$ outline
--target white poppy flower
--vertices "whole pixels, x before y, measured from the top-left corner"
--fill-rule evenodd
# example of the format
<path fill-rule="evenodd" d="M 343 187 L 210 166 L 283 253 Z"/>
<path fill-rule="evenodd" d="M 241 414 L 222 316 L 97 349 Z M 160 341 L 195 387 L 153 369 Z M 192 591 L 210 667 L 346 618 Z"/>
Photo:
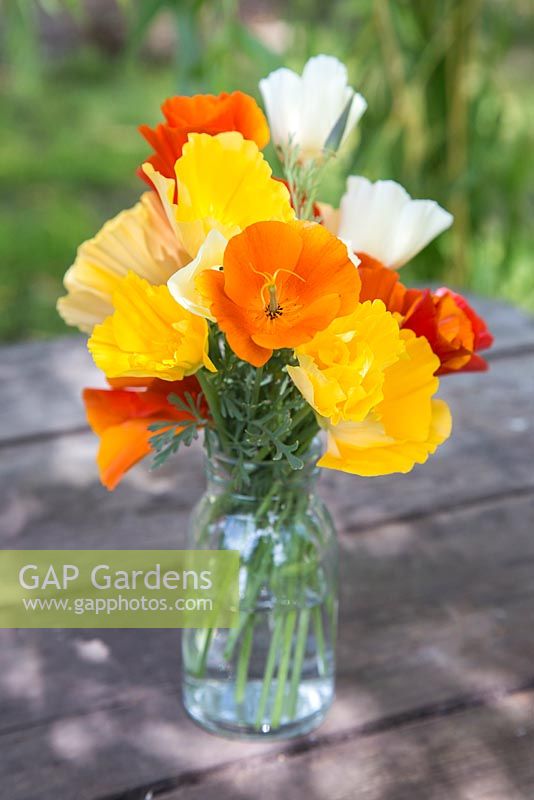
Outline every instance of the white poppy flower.
<path fill-rule="evenodd" d="M 339 217 L 331 221 L 336 229 L 332 231 L 340 238 L 349 242 L 356 253 L 365 253 L 390 268 L 397 269 L 410 260 L 434 238 L 452 225 L 453 216 L 432 200 L 414 200 L 399 183 L 389 180 L 372 182 L 362 177 L 350 176 L 347 183 L 347 190 L 341 200 Z M 332 228 L 326 220 L 327 227 Z"/>
<path fill-rule="evenodd" d="M 168 288 L 174 300 L 186 309 L 195 314 L 214 321 L 209 309 L 206 304 L 206 300 L 196 286 L 195 281 L 199 273 L 207 269 L 219 269 L 223 263 L 224 252 L 228 241 L 218 230 L 213 229 L 208 234 L 195 259 L 185 266 L 176 271 L 169 279 L 167 283 Z"/>
<path fill-rule="evenodd" d="M 366 100 L 349 86 L 346 67 L 335 57 L 319 55 L 307 61 L 301 76 L 284 67 L 273 72 L 259 83 L 270 125 L 272 138 L 276 146 L 283 146 L 291 142 L 299 147 L 301 158 L 305 160 L 321 157 L 329 136 L 351 101 L 344 130 L 340 136 L 339 147 L 344 142 L 367 108 Z"/>

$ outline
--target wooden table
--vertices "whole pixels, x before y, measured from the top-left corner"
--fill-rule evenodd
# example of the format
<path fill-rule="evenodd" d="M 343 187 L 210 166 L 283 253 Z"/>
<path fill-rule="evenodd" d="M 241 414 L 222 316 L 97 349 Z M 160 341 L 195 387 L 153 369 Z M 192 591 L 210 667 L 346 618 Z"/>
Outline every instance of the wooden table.
<path fill-rule="evenodd" d="M 154 796 L 166 800 L 429 800 L 532 800 L 534 793 L 534 321 L 507 306 L 478 301 L 497 337 L 489 374 L 452 376 L 442 382 L 442 394 L 451 404 L 455 422 L 454 436 L 427 465 L 408 476 L 365 480 L 327 472 L 321 485 L 338 524 L 342 554 L 342 586 L 337 700 L 325 724 L 313 735 L 287 744 L 247 744 L 219 739 L 202 732 L 184 716 L 179 697 L 179 637 L 175 631 L 0 631 L 0 797 L 4 800 L 140 800 Z M 94 462 L 96 440 L 87 430 L 79 397 L 80 386 L 102 384 L 92 366 L 81 338 L 69 337 L 52 342 L 17 345 L 0 349 L 0 545 L 4 548 L 167 548 L 182 544 L 188 513 L 203 487 L 200 452 L 186 450 L 163 472 L 149 474 L 143 466 L 135 469 L 118 491 L 110 495 L 98 484 Z"/>

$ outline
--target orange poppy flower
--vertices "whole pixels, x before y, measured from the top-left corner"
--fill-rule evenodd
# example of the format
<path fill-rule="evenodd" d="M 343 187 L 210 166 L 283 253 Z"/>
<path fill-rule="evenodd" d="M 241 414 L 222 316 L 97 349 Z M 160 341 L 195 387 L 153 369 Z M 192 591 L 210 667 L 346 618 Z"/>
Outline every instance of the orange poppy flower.
<path fill-rule="evenodd" d="M 381 299 L 391 313 L 405 314 L 407 288 L 400 282 L 398 273 L 391 269 L 385 267 L 377 260 L 364 253 L 356 253 L 360 261 L 358 268 L 361 280 L 360 302 L 371 301 Z"/>
<path fill-rule="evenodd" d="M 140 125 L 139 131 L 156 152 L 147 159 L 157 171 L 168 178 L 174 178 L 174 168 L 176 160 L 181 156 L 183 145 L 188 141 L 188 134 L 193 132 L 214 135 L 222 132 L 239 131 L 245 139 L 253 140 L 261 150 L 269 142 L 269 130 L 266 118 L 254 99 L 245 93 L 237 91 L 230 94 L 226 93 L 215 95 L 176 96 L 167 99 L 160 107 L 167 121 L 152 128 L 146 125 Z M 140 168 L 138 175 L 150 184 L 150 180 Z"/>
<path fill-rule="evenodd" d="M 424 336 L 440 360 L 438 375 L 462 371 L 485 371 L 488 367 L 487 362 L 476 353 L 492 345 L 493 338 L 485 323 L 462 296 L 442 287 L 435 292 L 428 290 L 408 289 L 400 282 L 398 273 L 384 266 L 376 260 L 362 253 L 357 253 L 360 260 L 359 271 L 362 284 L 360 295 L 360 301 L 382 299 L 388 310 L 397 314 L 401 328 L 412 330 L 418 336 Z"/>
<path fill-rule="evenodd" d="M 132 380 L 129 388 L 93 389 L 88 388 L 83 391 L 83 399 L 89 424 L 94 432 L 101 438 L 97 459 L 101 482 L 109 490 L 113 490 L 129 469 L 151 452 L 150 439 L 155 435 L 148 427 L 154 423 L 168 421 L 170 425 L 190 419 L 191 415 L 169 402 L 167 398 L 171 393 L 183 397 L 188 393 L 194 398 L 200 393 L 200 387 L 196 378 L 192 376 L 173 383 L 156 379 L 145 381 L 142 387 L 140 379 L 134 381 L 136 389 L 132 388 Z M 112 381 L 116 385 L 123 386 L 124 381 Z"/>
<path fill-rule="evenodd" d="M 326 328 L 335 317 L 348 314 L 354 310 L 358 302 L 360 283 L 357 269 L 349 257 L 346 246 L 322 226 L 316 223 L 298 221 L 290 222 L 266 221 L 253 224 L 231 239 L 224 253 L 223 271 L 206 270 L 197 277 L 197 286 L 206 298 L 213 315 L 224 332 L 232 349 L 242 359 L 258 367 L 266 363 L 275 349 L 296 347 L 310 340 L 317 332 Z"/>

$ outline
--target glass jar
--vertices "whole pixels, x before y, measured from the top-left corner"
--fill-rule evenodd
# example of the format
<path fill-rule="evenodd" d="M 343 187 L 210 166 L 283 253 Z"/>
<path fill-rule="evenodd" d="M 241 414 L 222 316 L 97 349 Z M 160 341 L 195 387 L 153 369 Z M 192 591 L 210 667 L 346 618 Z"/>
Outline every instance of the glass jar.
<path fill-rule="evenodd" d="M 240 552 L 240 609 L 238 626 L 232 629 L 192 629 L 183 631 L 183 701 L 188 714 L 204 728 L 220 734 L 248 738 L 283 738 L 307 733 L 321 723 L 334 697 L 334 654 L 337 614 L 337 540 L 332 520 L 322 500 L 316 495 L 317 460 L 321 450 L 316 440 L 304 458 L 304 469 L 294 471 L 282 468 L 280 462 L 239 464 L 217 453 L 206 460 L 207 489 L 190 518 L 189 548 L 231 549 Z"/>

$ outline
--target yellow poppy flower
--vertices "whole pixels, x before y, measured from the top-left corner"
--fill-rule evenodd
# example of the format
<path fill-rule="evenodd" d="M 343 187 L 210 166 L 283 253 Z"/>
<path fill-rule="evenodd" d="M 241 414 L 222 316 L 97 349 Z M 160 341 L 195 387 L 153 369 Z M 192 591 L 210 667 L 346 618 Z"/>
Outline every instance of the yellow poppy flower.
<path fill-rule="evenodd" d="M 114 313 L 101 324 L 96 326 L 88 343 L 88 347 L 96 364 L 109 378 L 128 377 L 155 377 L 169 381 L 176 381 L 194 373 L 203 366 L 212 371 L 216 371 L 208 355 L 208 327 L 204 319 L 187 311 L 173 300 L 167 286 L 153 286 L 133 273 L 129 273 L 119 284 L 113 295 Z"/>
<path fill-rule="evenodd" d="M 153 284 L 164 284 L 175 271 L 189 260 L 168 220 L 156 192 L 146 192 L 134 207 L 124 211 L 106 223 L 97 235 L 80 246 L 74 263 L 65 274 L 64 284 L 68 294 L 58 300 L 58 311 L 67 324 L 76 326 L 86 333 L 90 333 L 95 325 L 102 322 L 113 312 L 112 295 L 120 280 L 131 270 Z"/>
<path fill-rule="evenodd" d="M 172 206 L 175 220 L 185 247 L 192 258 L 196 257 L 209 232 L 216 228 L 227 240 L 255 222 L 268 220 L 289 221 L 295 218 L 288 191 L 283 183 L 272 178 L 271 168 L 253 141 L 247 140 L 238 132 L 225 132 L 214 136 L 192 133 L 175 166 L 178 203 Z M 158 174 L 149 163 L 142 167 L 158 191 L 167 211 L 172 203 L 172 183 Z"/>
<path fill-rule="evenodd" d="M 439 365 L 439 360 L 432 352 L 426 338 L 416 338 L 412 331 L 403 330 L 401 336 L 405 345 L 405 353 L 393 364 L 385 370 L 382 399 L 362 422 L 343 421 L 336 425 L 327 420 L 321 420 L 328 434 L 327 453 L 318 461 L 319 466 L 343 471 L 363 476 L 372 476 L 409 472 L 416 463 L 422 464 L 450 435 L 452 425 L 450 411 L 444 401 L 431 399 L 439 386 L 439 381 L 434 374 Z"/>
<path fill-rule="evenodd" d="M 310 342 L 296 349 L 299 366 L 288 367 L 288 372 L 304 397 L 321 416 L 328 418 L 333 425 L 343 420 L 361 421 L 382 398 L 385 369 L 396 361 L 405 349 L 397 321 L 380 300 L 359 303 L 354 312 L 349 315 L 335 319 L 326 329 L 317 333 Z"/>

